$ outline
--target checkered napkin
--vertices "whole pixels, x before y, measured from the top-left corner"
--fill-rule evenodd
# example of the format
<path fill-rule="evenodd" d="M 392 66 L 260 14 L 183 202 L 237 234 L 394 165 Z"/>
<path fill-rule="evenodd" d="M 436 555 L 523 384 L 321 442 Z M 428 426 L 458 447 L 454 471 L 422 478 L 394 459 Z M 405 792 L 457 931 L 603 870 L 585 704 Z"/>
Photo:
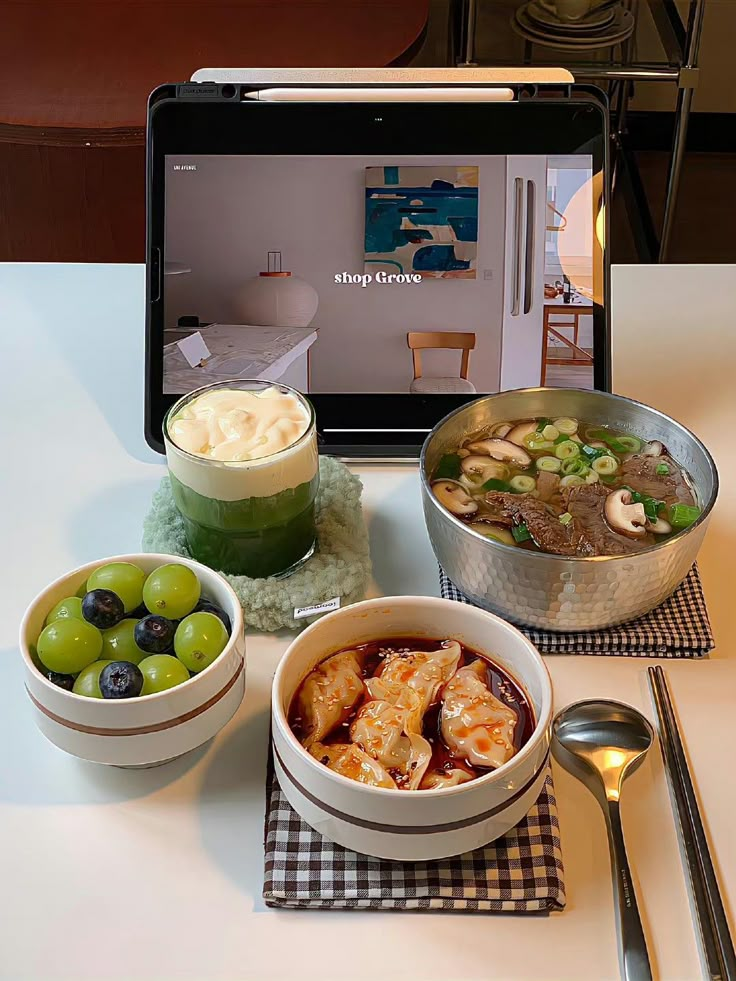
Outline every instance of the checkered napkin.
<path fill-rule="evenodd" d="M 550 770 L 541 795 L 525 819 L 507 835 L 485 847 L 458 857 L 431 862 L 403 863 L 367 857 L 338 846 L 311 829 L 290 806 L 269 767 L 265 833 L 265 877 L 263 895 L 268 907 L 323 909 L 473 911 L 486 912 L 537 913 L 563 909 L 565 899 L 558 819 Z"/>
<path fill-rule="evenodd" d="M 715 647 L 697 565 L 693 565 L 687 577 L 673 595 L 648 614 L 622 625 L 586 632 L 553 632 L 521 627 L 523 631 L 542 653 L 620 655 L 646 657 L 683 658 L 697 658 L 705 656 Z M 471 603 L 439 567 L 441 597 L 461 602 Z"/>

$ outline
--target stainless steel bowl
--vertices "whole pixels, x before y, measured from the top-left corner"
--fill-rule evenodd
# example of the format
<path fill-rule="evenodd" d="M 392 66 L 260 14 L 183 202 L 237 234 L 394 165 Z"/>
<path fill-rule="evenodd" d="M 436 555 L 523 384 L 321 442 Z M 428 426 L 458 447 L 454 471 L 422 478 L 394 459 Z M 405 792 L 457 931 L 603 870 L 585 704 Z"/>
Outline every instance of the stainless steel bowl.
<path fill-rule="evenodd" d="M 472 602 L 515 623 L 556 631 L 589 630 L 625 622 L 653 610 L 679 586 L 696 559 L 717 494 L 719 477 L 713 460 L 705 446 L 686 428 L 655 409 L 623 397 L 587 390 L 539 388 L 511 391 L 479 399 L 452 412 L 439 423 L 425 441 L 419 464 L 425 518 L 434 553 L 446 573 Z M 565 415 L 604 425 L 651 440 L 661 440 L 692 476 L 703 511 L 696 523 L 661 544 L 630 555 L 571 558 L 519 549 L 482 536 L 451 514 L 438 501 L 430 489 L 430 477 L 442 455 L 455 449 L 467 435 L 496 422 Z"/>

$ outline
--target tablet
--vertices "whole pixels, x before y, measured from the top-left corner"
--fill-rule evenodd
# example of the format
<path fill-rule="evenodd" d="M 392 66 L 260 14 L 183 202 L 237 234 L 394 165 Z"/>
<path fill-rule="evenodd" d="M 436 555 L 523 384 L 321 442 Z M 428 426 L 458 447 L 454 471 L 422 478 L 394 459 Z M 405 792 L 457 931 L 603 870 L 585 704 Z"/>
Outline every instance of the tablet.
<path fill-rule="evenodd" d="M 161 452 L 164 413 L 180 396 L 201 386 L 236 378 L 256 378 L 286 384 L 306 393 L 315 406 L 322 450 L 346 457 L 396 459 L 416 456 L 427 433 L 450 410 L 485 393 L 543 385 L 609 390 L 608 275 L 605 248 L 608 162 L 605 96 L 594 88 L 567 84 L 506 86 L 495 98 L 448 102 L 425 92 L 420 101 L 327 101 L 312 94 L 307 102 L 273 92 L 273 86 L 203 82 L 164 86 L 154 92 L 149 104 L 146 380 L 146 439 Z"/>

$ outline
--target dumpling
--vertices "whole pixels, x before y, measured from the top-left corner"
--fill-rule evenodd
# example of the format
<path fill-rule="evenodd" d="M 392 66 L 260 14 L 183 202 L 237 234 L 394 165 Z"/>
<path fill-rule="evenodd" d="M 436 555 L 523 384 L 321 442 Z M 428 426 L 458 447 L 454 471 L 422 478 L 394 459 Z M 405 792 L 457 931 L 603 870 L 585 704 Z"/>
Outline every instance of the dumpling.
<path fill-rule="evenodd" d="M 330 657 L 318 665 L 307 677 L 301 686 L 298 697 L 297 708 L 305 734 L 303 744 L 307 749 L 314 743 L 322 740 L 339 725 L 346 720 L 365 692 L 360 655 L 355 651 L 344 651 Z"/>
<path fill-rule="evenodd" d="M 423 790 L 451 787 L 470 781 L 474 779 L 473 775 L 458 767 L 454 767 L 449 770 L 440 769 L 440 770 L 435 769 L 425 774 L 418 789 Z"/>
<path fill-rule="evenodd" d="M 419 693 L 406 685 L 390 684 L 380 677 L 366 678 L 365 685 L 371 699 L 379 700 L 386 702 L 405 713 L 405 730 L 417 733 L 421 733 L 424 711 L 423 700 Z"/>
<path fill-rule="evenodd" d="M 429 652 L 418 651 L 390 654 L 385 661 L 379 677 L 382 683 L 387 686 L 401 688 L 408 686 L 421 697 L 421 716 L 437 701 L 441 688 L 452 676 L 455 672 L 461 656 L 461 648 L 457 642 L 452 641 L 437 650 Z"/>
<path fill-rule="evenodd" d="M 411 728 L 410 713 L 383 700 L 377 699 L 364 703 L 350 729 L 351 740 L 391 772 L 400 789 L 417 789 L 431 759 L 432 749 L 428 741 L 418 732 Z"/>
<path fill-rule="evenodd" d="M 487 768 L 498 768 L 515 754 L 513 740 L 517 717 L 516 711 L 496 698 L 487 686 L 487 669 L 483 660 L 479 659 L 460 669 L 444 688 L 441 714 L 441 727 L 442 737 L 447 747 L 459 757 L 474 765 Z"/>
<path fill-rule="evenodd" d="M 332 770 L 348 778 L 364 784 L 391 789 L 396 789 L 396 784 L 382 764 L 353 744 L 338 744 L 326 745 L 315 741 L 310 747 L 309 751 L 313 757 Z"/>

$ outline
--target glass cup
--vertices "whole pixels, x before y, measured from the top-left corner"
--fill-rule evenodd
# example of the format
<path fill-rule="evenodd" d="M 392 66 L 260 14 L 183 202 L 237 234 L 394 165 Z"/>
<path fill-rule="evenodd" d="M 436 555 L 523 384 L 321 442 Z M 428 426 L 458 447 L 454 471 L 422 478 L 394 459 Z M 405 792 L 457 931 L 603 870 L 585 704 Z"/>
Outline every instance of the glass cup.
<path fill-rule="evenodd" d="M 310 557 L 316 547 L 315 501 L 319 483 L 319 464 L 314 410 L 309 401 L 294 389 L 277 383 L 238 379 L 200 388 L 181 398 L 167 413 L 164 423 L 164 440 L 174 501 L 183 518 L 188 546 L 193 558 L 216 570 L 256 578 L 289 575 Z M 216 390 L 243 390 L 261 392 L 271 388 L 294 397 L 303 405 L 309 420 L 307 430 L 295 442 L 268 456 L 240 462 L 223 462 L 191 453 L 177 446 L 171 433 L 172 424 L 186 406 L 207 393 Z"/>

